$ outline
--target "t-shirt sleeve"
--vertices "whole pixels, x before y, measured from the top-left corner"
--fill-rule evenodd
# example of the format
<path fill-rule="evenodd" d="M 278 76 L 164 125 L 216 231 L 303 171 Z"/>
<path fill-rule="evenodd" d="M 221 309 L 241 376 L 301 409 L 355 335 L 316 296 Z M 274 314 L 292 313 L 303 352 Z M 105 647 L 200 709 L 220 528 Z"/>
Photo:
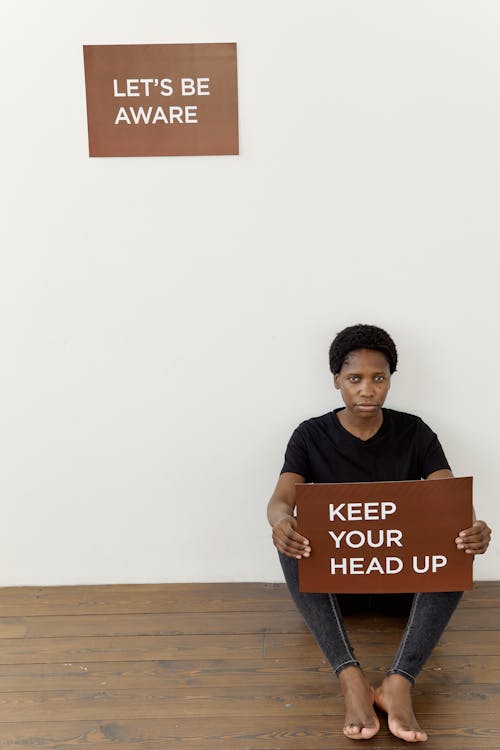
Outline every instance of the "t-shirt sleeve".
<path fill-rule="evenodd" d="M 297 473 L 306 478 L 308 477 L 309 471 L 309 462 L 307 444 L 302 425 L 299 425 L 294 431 L 288 443 L 286 450 L 284 463 L 280 473 L 289 472 Z"/>
<path fill-rule="evenodd" d="M 420 443 L 421 469 L 422 477 L 426 478 L 433 472 L 444 469 L 451 469 L 445 455 L 444 451 L 436 434 L 423 422 L 420 422 Z"/>

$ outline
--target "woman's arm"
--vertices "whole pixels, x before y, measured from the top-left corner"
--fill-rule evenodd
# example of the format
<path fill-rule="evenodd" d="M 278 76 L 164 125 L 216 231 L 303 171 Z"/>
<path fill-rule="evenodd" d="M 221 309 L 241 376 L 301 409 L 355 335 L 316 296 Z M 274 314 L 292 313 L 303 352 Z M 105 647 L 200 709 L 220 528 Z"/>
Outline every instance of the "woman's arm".
<path fill-rule="evenodd" d="M 267 513 L 269 522 L 272 527 L 273 542 L 279 551 L 290 557 L 300 558 L 309 556 L 311 549 L 309 545 L 309 541 L 296 530 L 296 520 L 293 514 L 295 503 L 296 485 L 305 481 L 304 476 L 290 472 L 284 472 L 280 477 L 268 505 Z"/>
<path fill-rule="evenodd" d="M 476 520 L 475 510 L 473 508 L 473 526 L 467 529 L 460 531 L 455 541 L 458 549 L 464 549 L 467 554 L 483 554 L 487 549 L 489 545 L 491 536 L 491 529 L 484 520 Z M 426 479 L 436 479 L 453 478 L 452 472 L 448 469 L 443 469 L 430 474 Z"/>

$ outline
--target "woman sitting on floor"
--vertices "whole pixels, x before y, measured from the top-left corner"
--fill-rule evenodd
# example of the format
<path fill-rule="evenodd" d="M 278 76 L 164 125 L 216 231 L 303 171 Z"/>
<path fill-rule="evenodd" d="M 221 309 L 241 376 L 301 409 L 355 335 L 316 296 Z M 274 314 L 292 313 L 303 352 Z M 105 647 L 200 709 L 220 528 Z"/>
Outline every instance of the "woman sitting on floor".
<path fill-rule="evenodd" d="M 393 662 L 381 684 L 374 690 L 370 685 L 355 656 L 344 626 L 337 595 L 300 593 L 298 587 L 298 560 L 311 554 L 310 542 L 300 534 L 294 515 L 296 483 L 365 482 L 452 478 L 452 473 L 436 434 L 418 417 L 383 407 L 397 363 L 397 351 L 392 338 L 382 329 L 369 325 L 355 325 L 345 329 L 336 336 L 330 348 L 330 364 L 335 386 L 340 391 L 345 407 L 304 422 L 295 430 L 288 444 L 281 474 L 268 506 L 268 517 L 287 584 L 297 607 L 339 679 L 345 702 L 346 713 L 344 734 L 353 739 L 369 739 L 379 731 L 379 723 L 373 704 L 388 713 L 389 730 L 397 737 L 410 742 L 426 741 L 427 735 L 418 724 L 413 711 L 411 689 L 420 670 L 436 645 L 461 597 L 462 592 L 433 592 L 413 595 L 407 625 Z M 472 527 L 458 532 L 455 545 L 466 554 L 483 554 L 488 547 L 491 531 L 485 521 L 475 520 Z"/>

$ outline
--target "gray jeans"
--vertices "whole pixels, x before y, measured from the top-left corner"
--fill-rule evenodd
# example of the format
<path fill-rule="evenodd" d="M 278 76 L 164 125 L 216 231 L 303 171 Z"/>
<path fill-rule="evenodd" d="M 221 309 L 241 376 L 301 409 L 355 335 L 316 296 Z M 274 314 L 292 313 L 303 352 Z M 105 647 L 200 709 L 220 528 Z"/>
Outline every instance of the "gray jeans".
<path fill-rule="evenodd" d="M 345 609 L 345 605 L 352 610 L 359 611 L 360 602 L 366 601 L 380 605 L 391 614 L 401 614 L 401 605 L 409 611 L 407 624 L 391 667 L 386 674 L 399 674 L 414 684 L 416 677 L 439 640 L 449 620 L 462 596 L 462 592 L 441 592 L 419 593 L 407 595 L 373 595 L 358 598 L 346 595 L 301 593 L 298 587 L 298 560 L 279 553 L 280 561 L 290 593 L 306 624 L 337 675 L 348 666 L 360 666 L 355 656 L 344 625 L 341 609 Z"/>

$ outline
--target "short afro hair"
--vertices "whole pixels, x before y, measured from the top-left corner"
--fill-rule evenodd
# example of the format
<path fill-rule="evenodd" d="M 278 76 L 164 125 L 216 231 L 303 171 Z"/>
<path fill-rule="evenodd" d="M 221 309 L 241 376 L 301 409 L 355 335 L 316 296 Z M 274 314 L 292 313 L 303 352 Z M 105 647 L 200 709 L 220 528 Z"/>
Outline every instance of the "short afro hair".
<path fill-rule="evenodd" d="M 370 349 L 378 351 L 384 354 L 388 362 L 391 374 L 396 371 L 397 363 L 397 351 L 394 341 L 386 331 L 376 326 L 364 324 L 357 324 L 346 328 L 339 332 L 331 344 L 329 352 L 329 357 L 330 369 L 333 374 L 339 373 L 345 359 L 351 351 L 359 349 Z"/>

